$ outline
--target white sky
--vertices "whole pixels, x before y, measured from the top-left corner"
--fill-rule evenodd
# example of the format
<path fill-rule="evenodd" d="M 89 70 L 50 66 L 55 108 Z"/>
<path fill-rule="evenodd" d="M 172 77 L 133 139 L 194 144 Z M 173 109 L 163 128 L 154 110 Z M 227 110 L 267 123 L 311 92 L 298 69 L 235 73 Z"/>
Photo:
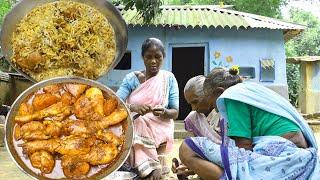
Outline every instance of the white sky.
<path fill-rule="evenodd" d="M 291 7 L 299 8 L 304 10 L 307 11 L 311 12 L 315 15 L 320 18 L 320 0 L 289 0 L 288 5 L 282 8 L 282 13 L 284 17 L 285 18 L 287 19 L 289 15 L 288 14 L 289 11 Z"/>

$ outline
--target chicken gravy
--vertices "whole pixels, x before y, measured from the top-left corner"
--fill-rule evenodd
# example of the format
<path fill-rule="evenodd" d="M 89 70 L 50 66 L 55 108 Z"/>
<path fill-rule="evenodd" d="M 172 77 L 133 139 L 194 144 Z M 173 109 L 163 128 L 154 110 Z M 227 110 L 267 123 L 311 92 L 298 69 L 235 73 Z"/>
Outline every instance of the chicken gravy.
<path fill-rule="evenodd" d="M 53 169 L 51 173 L 47 174 L 43 173 L 38 169 L 33 167 L 29 158 L 28 155 L 23 153 L 23 148 L 20 146 L 25 143 L 25 141 L 21 139 L 16 141 L 14 137 L 13 140 L 14 147 L 21 160 L 24 162 L 27 167 L 35 173 L 44 177 L 52 179 L 57 179 L 66 178 L 62 169 L 61 162 L 61 158 L 59 154 L 57 153 L 53 154 L 53 156 L 55 160 L 55 164 Z M 123 144 L 118 147 L 119 151 L 120 151 L 116 158 L 108 164 L 96 165 L 90 165 L 91 167 L 89 173 L 84 178 L 92 177 L 92 178 L 97 174 L 105 170 L 113 164 L 118 161 L 120 156 L 124 150 L 125 138 Z M 103 130 L 111 131 L 114 135 L 115 135 L 119 137 L 125 137 L 125 135 L 127 128 L 126 120 L 123 121 L 115 125 L 109 127 Z M 44 93 L 43 89 L 41 89 L 29 96 L 28 97 L 24 102 L 30 105 L 32 102 L 36 94 L 40 94 Z M 75 114 L 72 114 L 67 117 L 72 120 L 76 120 L 77 119 Z M 16 131 L 18 124 L 15 124 L 14 131 L 12 132 L 16 132 Z M 104 92 L 104 96 L 106 99 L 106 92 Z M 119 102 L 119 106 L 121 106 L 120 104 Z"/>

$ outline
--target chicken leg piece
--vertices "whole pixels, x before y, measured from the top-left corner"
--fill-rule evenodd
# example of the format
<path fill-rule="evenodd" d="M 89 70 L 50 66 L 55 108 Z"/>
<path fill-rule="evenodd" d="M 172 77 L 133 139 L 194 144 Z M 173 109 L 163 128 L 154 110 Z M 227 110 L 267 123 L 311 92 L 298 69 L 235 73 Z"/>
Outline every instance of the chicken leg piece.
<path fill-rule="evenodd" d="M 127 118 L 128 114 L 126 110 L 122 108 L 119 108 L 113 112 L 108 116 L 104 117 L 101 121 L 94 121 L 90 123 L 90 126 L 98 130 L 107 128 L 107 127 L 115 125 L 121 122 Z"/>
<path fill-rule="evenodd" d="M 104 98 L 103 94 L 101 90 L 95 87 L 93 87 L 89 88 L 85 93 L 85 95 L 91 102 L 95 102 L 94 109 L 95 112 L 102 116 L 104 116 Z"/>
<path fill-rule="evenodd" d="M 32 102 L 32 105 L 35 111 L 39 111 L 52 105 L 58 102 L 59 98 L 57 96 L 47 93 L 43 93 L 45 94 L 39 94 L 35 95 L 35 96 Z"/>
<path fill-rule="evenodd" d="M 104 103 L 104 114 L 107 116 L 111 114 L 118 106 L 118 102 L 114 97 L 110 97 L 106 99 Z"/>
<path fill-rule="evenodd" d="M 61 139 L 38 140 L 27 142 L 23 144 L 22 145 L 23 153 L 27 154 L 31 154 L 37 151 L 43 150 L 47 151 L 51 153 L 57 152 L 63 155 L 81 155 L 86 154 L 90 151 L 90 147 L 94 144 L 95 140 L 96 139 L 92 137 L 88 138 L 84 138 L 79 136 L 68 136 Z"/>
<path fill-rule="evenodd" d="M 44 131 L 46 135 L 49 135 L 50 137 L 57 138 L 61 135 L 62 131 L 63 124 L 61 122 L 55 121 L 43 121 L 43 123 L 46 127 L 45 131 Z"/>
<path fill-rule="evenodd" d="M 101 130 L 109 127 L 110 126 L 117 124 L 121 122 L 127 118 L 128 114 L 126 110 L 121 108 L 115 111 L 108 116 L 99 121 L 89 121 L 81 120 L 73 121 L 71 120 L 66 123 L 64 127 L 64 131 L 69 134 L 79 135 L 82 134 L 94 134 L 99 130 Z"/>
<path fill-rule="evenodd" d="M 105 164 L 109 163 L 114 160 L 119 153 L 119 151 L 117 147 L 113 144 L 98 144 L 91 149 L 90 153 L 85 156 L 85 158 L 90 164 L 94 165 Z"/>
<path fill-rule="evenodd" d="M 104 97 L 102 91 L 97 88 L 93 87 L 86 90 L 85 95 L 83 95 L 77 100 L 75 104 L 75 108 L 74 112 L 77 118 L 81 119 L 90 120 L 99 120 L 104 117 Z"/>
<path fill-rule="evenodd" d="M 51 153 L 54 153 L 56 149 L 60 146 L 60 140 L 58 139 L 51 139 L 47 140 L 39 140 L 27 142 L 21 145 L 23 150 L 23 153 L 29 155 L 41 150 L 43 150 L 47 151 Z"/>
<path fill-rule="evenodd" d="M 31 163 L 34 168 L 40 169 L 41 172 L 47 174 L 51 173 L 55 165 L 55 160 L 51 154 L 46 151 L 41 150 L 41 151 L 36 152 L 31 155 L 30 158 Z"/>
<path fill-rule="evenodd" d="M 79 136 L 75 136 L 71 135 L 72 136 L 68 136 L 61 139 L 60 144 L 55 151 L 63 155 L 81 155 L 86 154 L 90 151 L 91 147 L 94 143 L 95 142 L 95 138 L 94 137 L 84 138 Z"/>
<path fill-rule="evenodd" d="M 111 143 L 117 146 L 118 147 L 122 145 L 123 144 L 123 140 L 122 138 L 117 136 L 111 132 L 110 131 L 106 132 L 104 132 L 101 130 L 99 130 L 96 135 L 97 138 L 104 141 L 105 142 L 109 144 L 110 143 Z"/>
<path fill-rule="evenodd" d="M 39 140 L 48 139 L 51 137 L 49 136 L 48 136 L 44 133 L 45 127 L 41 122 L 36 121 L 32 121 L 30 122 L 25 124 L 21 126 L 20 130 L 21 138 L 28 141 L 30 140 L 34 140 L 39 139 Z"/>
<path fill-rule="evenodd" d="M 23 116 L 32 114 L 34 110 L 32 105 L 28 104 L 24 102 L 22 103 L 21 104 L 18 111 L 18 115 Z"/>
<path fill-rule="evenodd" d="M 117 147 L 113 144 L 99 144 L 92 147 L 90 152 L 87 154 L 83 156 L 79 157 L 82 161 L 88 162 L 92 165 L 96 165 L 107 164 L 111 162 L 116 158 L 119 153 L 119 151 Z"/>
<path fill-rule="evenodd" d="M 64 174 L 69 178 L 75 178 L 82 177 L 86 175 L 90 169 L 90 165 L 88 163 L 92 165 L 98 165 L 107 164 L 111 162 L 116 158 L 119 153 L 119 151 L 117 147 L 113 144 L 99 144 L 93 146 L 88 154 L 80 156 L 66 156 L 66 155 L 62 157 L 61 165 L 63 169 Z"/>
<path fill-rule="evenodd" d="M 17 141 L 21 139 L 22 137 L 21 130 L 21 126 L 18 124 L 16 124 L 14 128 L 14 139 Z"/>
<path fill-rule="evenodd" d="M 87 87 L 87 85 L 79 84 L 66 84 L 65 87 L 66 90 L 70 93 L 76 98 L 79 98 L 82 93 L 85 92 L 85 91 Z"/>
<path fill-rule="evenodd" d="M 80 161 L 76 157 L 70 156 L 66 156 L 66 155 L 62 157 L 61 161 L 61 165 L 65 176 L 68 178 L 76 179 L 85 178 L 87 174 L 88 174 L 90 170 L 90 166 L 88 162 Z"/>
<path fill-rule="evenodd" d="M 48 139 L 53 137 L 55 138 L 59 137 L 61 133 L 61 129 L 62 125 L 60 122 L 52 121 L 43 121 L 43 123 L 42 123 L 38 121 L 31 121 L 21 126 L 20 131 L 20 139 L 16 138 L 16 140 L 23 139 L 28 141 L 37 140 L 43 140 Z"/>
<path fill-rule="evenodd" d="M 46 93 L 48 93 L 56 95 L 60 94 L 60 90 L 62 89 L 62 85 L 60 84 L 51 84 L 53 85 L 49 85 L 43 88 L 43 91 Z"/>
<path fill-rule="evenodd" d="M 71 110 L 70 106 L 65 106 L 62 102 L 58 102 L 58 103 L 52 105 L 42 110 L 29 115 L 19 115 L 15 117 L 15 121 L 19 123 L 25 123 L 29 122 L 33 120 L 41 120 L 44 118 L 48 117 L 59 116 L 63 115 L 65 117 L 71 114 Z"/>

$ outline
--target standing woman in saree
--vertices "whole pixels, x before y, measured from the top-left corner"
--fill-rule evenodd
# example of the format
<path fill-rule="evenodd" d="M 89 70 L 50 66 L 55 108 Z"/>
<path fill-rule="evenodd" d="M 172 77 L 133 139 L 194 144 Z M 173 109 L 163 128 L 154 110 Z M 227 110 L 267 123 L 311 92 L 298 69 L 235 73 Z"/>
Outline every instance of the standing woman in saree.
<path fill-rule="evenodd" d="M 179 91 L 177 81 L 172 73 L 164 70 L 160 70 L 165 56 L 164 44 L 159 39 L 153 38 L 148 38 L 142 45 L 142 53 L 141 53 L 145 66 L 145 70 L 132 72 L 126 75 L 117 93 L 118 96 L 127 103 L 134 121 L 134 143 L 130 158 L 130 164 L 138 171 L 141 178 L 153 179 L 156 180 L 160 179 L 162 169 L 158 155 L 170 150 L 173 145 L 173 141 L 174 125 L 173 120 L 178 117 L 179 101 Z"/>
<path fill-rule="evenodd" d="M 220 145 L 204 137 L 187 138 L 181 145 L 179 154 L 182 161 L 186 165 L 203 179 L 237 179 L 244 180 L 257 179 L 261 180 L 278 179 L 276 180 L 292 179 L 311 180 L 320 179 L 320 164 L 318 151 L 316 141 L 312 131 L 303 118 L 288 101 L 273 91 L 261 85 L 251 82 L 242 82 L 242 78 L 238 75 L 239 71 L 236 67 L 229 70 L 222 68 L 216 68 L 207 76 L 204 85 L 204 91 L 211 102 L 211 106 L 217 110 L 221 116 L 220 124 L 222 140 L 222 144 Z"/>

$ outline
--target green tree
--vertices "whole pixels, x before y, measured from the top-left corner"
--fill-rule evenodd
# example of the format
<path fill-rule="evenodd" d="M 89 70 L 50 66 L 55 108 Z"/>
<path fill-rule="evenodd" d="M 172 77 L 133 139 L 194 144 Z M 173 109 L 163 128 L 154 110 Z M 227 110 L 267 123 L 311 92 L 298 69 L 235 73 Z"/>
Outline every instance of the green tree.
<path fill-rule="evenodd" d="M 8 0 L 0 0 L 0 25 L 2 25 L 3 19 L 6 13 L 10 10 L 11 6 L 11 2 Z"/>
<path fill-rule="evenodd" d="M 6 13 L 10 10 L 11 6 L 11 2 L 8 0 L 0 0 L 0 26 L 2 25 L 3 19 Z M 9 64 L 6 62 L 4 58 L 2 58 L 2 53 L 0 48 L 0 71 L 3 71 L 8 69 L 9 68 Z"/>
<path fill-rule="evenodd" d="M 157 14 L 161 13 L 160 7 L 162 4 L 171 5 L 186 5 L 184 4 L 201 5 L 215 4 L 217 5 L 221 3 L 228 5 L 234 5 L 234 9 L 240 11 L 257 14 L 265 16 L 274 17 L 278 18 L 281 17 L 281 9 L 280 11 L 281 6 L 286 5 L 287 0 L 112 0 L 115 5 L 121 4 L 125 6 L 125 9 L 129 9 L 135 7 L 140 15 L 143 17 L 145 23 L 149 23 Z"/>
<path fill-rule="evenodd" d="M 289 21 L 305 25 L 307 26 L 307 29 L 301 34 L 297 37 L 291 40 L 286 43 L 286 57 L 297 56 L 306 56 L 310 55 L 311 56 L 320 55 L 320 22 L 318 18 L 311 13 L 297 9 L 290 9 L 290 19 Z M 300 86 L 300 80 L 299 65 L 291 64 L 287 64 L 287 76 L 290 102 L 297 107 L 299 94 Z"/>
<path fill-rule="evenodd" d="M 144 23 L 148 24 L 157 14 L 161 13 L 161 11 L 160 7 L 163 3 L 163 0 L 112 0 L 113 4 L 118 5 L 123 5 L 126 7 L 123 9 L 127 10 L 135 7 L 137 10 L 139 15 L 143 17 Z"/>
<path fill-rule="evenodd" d="M 164 4 L 173 4 L 177 5 L 178 4 L 182 5 L 187 4 L 193 4 L 204 5 L 215 4 L 217 5 L 221 3 L 228 5 L 234 5 L 234 9 L 239 11 L 251 13 L 270 17 L 277 17 L 275 18 L 281 17 L 281 6 L 285 5 L 287 4 L 287 0 L 187 0 L 179 0 L 164 0 Z"/>
<path fill-rule="evenodd" d="M 250 13 L 257 14 L 264 16 L 279 18 L 281 17 L 281 6 L 283 6 L 287 4 L 287 0 L 226 0 L 225 4 L 231 4 L 235 6 L 235 10 L 246 12 Z"/>
<path fill-rule="evenodd" d="M 219 0 L 164 0 L 164 4 L 173 5 L 184 5 L 188 4 L 201 5 L 219 4 Z"/>
<path fill-rule="evenodd" d="M 287 49 L 292 49 L 292 53 L 297 56 L 302 56 L 309 55 L 311 56 L 320 55 L 320 20 L 315 16 L 312 13 L 304 11 L 297 9 L 291 9 L 290 12 L 290 21 L 297 23 L 302 24 L 307 26 L 307 28 L 301 35 L 287 43 Z"/>
<path fill-rule="evenodd" d="M 298 106 L 298 100 L 300 89 L 300 65 L 298 64 L 287 64 L 286 67 L 286 73 L 287 77 L 288 89 L 289 99 L 290 103 L 296 107 Z M 286 49 L 286 56 L 289 57 L 293 57 L 297 56 L 297 52 L 295 51 L 293 41 L 288 41 L 290 42 L 287 42 L 285 47 Z"/>

